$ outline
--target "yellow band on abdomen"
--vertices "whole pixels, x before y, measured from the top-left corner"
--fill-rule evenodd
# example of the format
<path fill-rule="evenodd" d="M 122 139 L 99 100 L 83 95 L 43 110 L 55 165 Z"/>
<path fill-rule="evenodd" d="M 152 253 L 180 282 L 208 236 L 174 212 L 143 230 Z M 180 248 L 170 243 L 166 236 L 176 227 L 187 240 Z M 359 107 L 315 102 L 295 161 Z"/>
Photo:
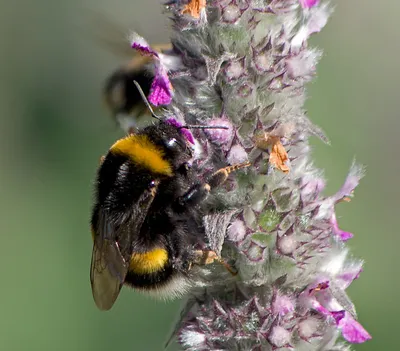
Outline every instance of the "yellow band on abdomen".
<path fill-rule="evenodd" d="M 132 254 L 130 263 L 129 267 L 129 271 L 138 274 L 147 274 L 156 272 L 162 270 L 166 264 L 168 260 L 168 253 L 165 249 L 157 248 L 150 251 L 143 253 L 136 253 Z"/>

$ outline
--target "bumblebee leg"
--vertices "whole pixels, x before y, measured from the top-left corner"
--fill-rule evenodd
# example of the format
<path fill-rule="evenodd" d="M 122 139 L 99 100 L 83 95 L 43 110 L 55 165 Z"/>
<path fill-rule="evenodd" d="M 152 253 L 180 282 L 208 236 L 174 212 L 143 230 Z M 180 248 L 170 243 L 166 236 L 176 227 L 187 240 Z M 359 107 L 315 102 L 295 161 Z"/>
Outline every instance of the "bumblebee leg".
<path fill-rule="evenodd" d="M 207 265 L 212 263 L 216 261 L 223 265 L 226 270 L 234 276 L 238 273 L 235 269 L 228 264 L 212 250 L 195 250 L 194 253 L 194 259 L 193 263 L 199 265 Z"/>
<path fill-rule="evenodd" d="M 218 260 L 218 257 L 215 251 L 209 250 L 196 250 L 192 253 L 194 254 L 194 258 L 193 263 L 196 264 L 201 265 L 205 265 L 213 263 L 216 260 Z"/>
<path fill-rule="evenodd" d="M 210 191 L 210 186 L 207 184 L 197 184 L 193 186 L 184 194 L 184 195 L 177 199 L 177 205 L 182 209 L 186 208 L 186 207 L 191 205 L 195 205 L 199 203 L 206 198 Z"/>
<path fill-rule="evenodd" d="M 252 164 L 248 162 L 245 163 L 237 164 L 223 168 L 222 168 L 217 171 L 209 178 L 207 183 L 210 187 L 211 188 L 215 188 L 224 183 L 227 179 L 230 173 L 237 170 L 248 167 Z"/>
<path fill-rule="evenodd" d="M 227 179 L 230 173 L 237 170 L 242 168 L 249 167 L 251 164 L 248 162 L 225 167 L 220 169 L 210 176 L 210 177 L 206 183 L 197 184 L 190 188 L 183 196 L 178 199 L 178 205 L 183 208 L 188 205 L 195 205 L 199 203 L 204 200 L 212 189 L 217 187 L 223 184 Z"/>

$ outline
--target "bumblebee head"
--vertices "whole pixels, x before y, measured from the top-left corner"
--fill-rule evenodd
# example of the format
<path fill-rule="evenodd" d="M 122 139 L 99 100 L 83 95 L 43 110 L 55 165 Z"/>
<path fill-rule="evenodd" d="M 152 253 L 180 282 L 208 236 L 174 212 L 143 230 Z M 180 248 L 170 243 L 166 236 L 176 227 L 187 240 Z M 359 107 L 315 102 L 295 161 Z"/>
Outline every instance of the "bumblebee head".
<path fill-rule="evenodd" d="M 162 147 L 171 158 L 181 160 L 180 162 L 185 163 L 189 161 L 192 156 L 192 151 L 194 148 L 195 141 L 190 129 L 227 129 L 227 126 L 214 126 L 192 125 L 183 125 L 174 118 L 165 118 L 163 119 L 156 115 L 147 99 L 143 90 L 138 82 L 134 80 L 133 82 L 142 98 L 143 101 L 153 117 L 159 120 L 159 122 L 156 126 L 152 126 L 145 128 L 145 133 L 150 136 L 153 142 L 157 145 Z"/>
<path fill-rule="evenodd" d="M 192 143 L 194 143 L 193 137 L 189 130 L 182 128 L 179 122 L 172 118 L 169 118 L 164 120 L 160 120 L 159 123 L 146 127 L 143 131 L 148 137 L 154 145 L 163 150 L 163 152 L 168 160 L 173 164 L 173 168 L 179 168 L 182 164 L 190 161 L 193 156 L 193 148 Z"/>

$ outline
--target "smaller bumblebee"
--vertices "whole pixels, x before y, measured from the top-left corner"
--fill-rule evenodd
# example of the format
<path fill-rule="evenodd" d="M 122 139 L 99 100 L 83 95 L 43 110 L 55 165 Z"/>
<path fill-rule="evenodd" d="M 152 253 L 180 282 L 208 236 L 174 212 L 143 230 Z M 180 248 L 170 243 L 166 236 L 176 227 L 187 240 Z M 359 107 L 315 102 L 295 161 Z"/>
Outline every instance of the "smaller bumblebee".
<path fill-rule="evenodd" d="M 136 87 L 133 82 L 137 81 L 140 85 L 145 95 L 149 96 L 152 81 L 154 77 L 151 65 L 154 59 L 153 57 L 136 54 L 128 64 L 120 67 L 116 70 L 106 79 L 104 87 L 104 96 L 106 105 L 111 112 L 112 116 L 121 126 L 125 130 L 142 126 L 149 120 L 151 116 Z M 172 49 L 170 44 L 161 44 L 153 46 L 155 50 L 161 52 Z"/>
<path fill-rule="evenodd" d="M 91 221 L 91 225 L 94 242 L 90 274 L 93 296 L 99 309 L 108 310 L 113 306 L 123 284 L 165 298 L 173 298 L 186 292 L 190 285 L 189 274 L 195 264 L 207 264 L 218 258 L 214 252 L 205 249 L 205 232 L 202 222 L 202 217 L 205 213 L 204 201 L 212 190 L 224 183 L 232 171 L 249 166 L 248 163 L 229 166 L 218 170 L 205 181 L 200 181 L 196 173 L 190 166 L 192 156 L 191 135 L 186 128 L 193 127 L 208 128 L 199 126 L 182 126 L 175 120 L 159 120 L 156 125 L 151 125 L 114 143 L 102 161 L 97 175 L 95 201 Z"/>
<path fill-rule="evenodd" d="M 107 108 L 110 112 L 112 118 L 126 131 L 139 128 L 145 126 L 151 118 L 151 116 L 133 82 L 134 80 L 138 82 L 142 88 L 147 97 L 150 92 L 151 84 L 154 77 L 154 57 L 148 56 L 144 56 L 136 52 L 127 43 L 126 39 L 127 33 L 131 31 L 121 26 L 109 16 L 98 12 L 91 11 L 87 15 L 93 29 L 92 40 L 98 43 L 109 52 L 114 54 L 120 59 L 127 60 L 106 76 L 102 89 L 102 97 Z M 170 43 L 152 45 L 152 48 L 159 53 L 164 53 L 173 49 Z"/>

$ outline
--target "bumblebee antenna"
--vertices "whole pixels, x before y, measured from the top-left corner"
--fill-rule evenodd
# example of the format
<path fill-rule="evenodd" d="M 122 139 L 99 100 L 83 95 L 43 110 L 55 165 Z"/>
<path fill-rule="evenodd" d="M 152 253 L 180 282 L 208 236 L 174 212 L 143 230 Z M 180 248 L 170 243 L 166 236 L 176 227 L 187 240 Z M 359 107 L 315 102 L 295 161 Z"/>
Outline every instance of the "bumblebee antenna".
<path fill-rule="evenodd" d="M 157 118 L 155 119 L 161 120 L 161 118 L 155 114 L 155 113 L 151 106 L 142 89 L 138 82 L 135 80 L 133 80 L 133 82 L 138 90 L 141 96 L 144 103 L 151 113 L 152 117 Z"/>
<path fill-rule="evenodd" d="M 177 128 L 180 129 L 214 129 L 229 129 L 229 127 L 225 126 L 213 126 L 195 125 L 184 125 Z"/>
<path fill-rule="evenodd" d="M 157 118 L 155 119 L 161 120 L 161 118 L 155 114 L 155 113 L 151 106 L 142 89 L 138 82 L 134 79 L 133 81 L 141 96 L 143 101 L 151 113 L 152 117 Z M 229 129 L 229 127 L 225 126 L 212 126 L 192 125 L 186 125 L 178 127 L 178 129 Z"/>

